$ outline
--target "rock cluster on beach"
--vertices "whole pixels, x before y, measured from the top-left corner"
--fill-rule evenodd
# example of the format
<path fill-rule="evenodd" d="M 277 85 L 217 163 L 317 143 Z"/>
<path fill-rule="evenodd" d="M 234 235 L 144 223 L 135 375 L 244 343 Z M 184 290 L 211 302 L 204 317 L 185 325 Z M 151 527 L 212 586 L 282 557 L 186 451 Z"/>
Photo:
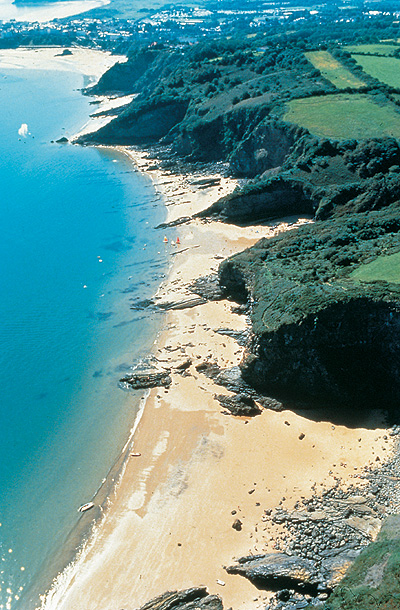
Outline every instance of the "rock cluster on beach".
<path fill-rule="evenodd" d="M 132 367 L 132 372 L 131 372 L 120 379 L 120 383 L 133 389 L 143 389 L 162 386 L 165 387 L 169 386 L 172 382 L 170 374 L 170 369 L 161 368 L 154 358 L 148 358 L 140 361 Z"/>
<path fill-rule="evenodd" d="M 220 597 L 216 595 L 209 595 L 205 587 L 195 587 L 181 591 L 175 591 L 167 592 L 151 600 L 141 607 L 140 610 L 223 610 L 222 602 Z"/>

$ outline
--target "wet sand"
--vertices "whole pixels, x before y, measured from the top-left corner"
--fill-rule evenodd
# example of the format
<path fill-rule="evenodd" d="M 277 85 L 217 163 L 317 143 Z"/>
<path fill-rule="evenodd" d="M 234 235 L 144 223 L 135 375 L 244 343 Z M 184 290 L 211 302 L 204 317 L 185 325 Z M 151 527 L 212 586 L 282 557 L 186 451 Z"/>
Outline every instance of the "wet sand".
<path fill-rule="evenodd" d="M 276 507 L 281 500 L 286 508 L 292 508 L 296 501 L 333 485 L 336 477 L 352 483 L 360 469 L 388 456 L 390 447 L 383 441 L 384 429 L 372 421 L 366 421 L 361 429 L 313 419 L 289 411 L 275 412 L 265 410 L 255 418 L 239 417 L 224 414 L 214 394 L 230 394 L 194 368 L 201 362 L 214 361 L 223 368 L 238 365 L 244 350 L 230 337 L 215 332 L 218 328 L 246 329 L 246 317 L 232 312 L 233 304 L 225 300 L 167 312 L 163 329 L 154 346 L 154 354 L 161 365 L 172 369 L 188 359 L 192 361 L 185 375 L 173 370 L 171 387 L 151 389 L 130 450 L 141 455 L 128 458 L 121 480 L 110 498 L 110 507 L 91 542 L 76 561 L 62 574 L 44 602 L 45 610 L 110 610 L 115 608 L 134 609 L 167 590 L 206 585 L 209 591 L 221 595 L 225 607 L 240 610 L 262 607 L 268 593 L 258 590 L 244 578 L 227 574 L 222 567 L 230 564 L 234 557 L 273 550 L 275 545 L 275 533 L 262 524 L 264 510 Z M 193 296 L 186 287 L 195 279 L 216 271 L 220 260 L 253 244 L 259 239 L 296 226 L 294 218 L 268 225 L 243 228 L 214 222 L 195 221 L 168 231 L 172 267 L 169 276 L 157 295 L 157 301 L 172 302 Z M 192 183 L 203 176 L 177 176 L 167 172 L 153 171 L 154 162 L 143 153 L 125 150 L 141 171 L 148 171 L 165 198 L 170 220 L 196 213 L 236 186 L 233 180 L 222 178 L 220 184 L 204 189 Z M 231 527 L 237 517 L 243 522 L 242 532 Z M 160 249 L 165 234 L 160 230 Z M 179 236 L 180 246 L 172 245 Z"/>

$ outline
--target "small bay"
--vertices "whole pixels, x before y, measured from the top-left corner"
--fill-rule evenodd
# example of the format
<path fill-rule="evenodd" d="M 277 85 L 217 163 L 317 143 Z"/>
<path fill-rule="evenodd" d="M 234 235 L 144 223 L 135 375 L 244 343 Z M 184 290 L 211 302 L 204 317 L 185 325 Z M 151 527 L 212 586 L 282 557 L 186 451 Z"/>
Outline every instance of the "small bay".
<path fill-rule="evenodd" d="M 81 516 L 76 507 L 92 498 L 118 457 L 134 423 L 140 397 L 120 390 L 118 380 L 135 359 L 150 350 L 161 319 L 130 308 L 134 300 L 153 296 L 166 270 L 166 255 L 161 234 L 153 228 L 164 219 L 164 209 L 149 178 L 134 171 L 130 161 L 117 151 L 50 143 L 62 136 L 74 134 L 87 120 L 94 108 L 80 90 L 86 83 L 81 73 L 33 70 L 7 70 L 0 68 L 0 228 L 0 289 L 1 385 L 0 422 L 0 554 L 2 562 L 0 608 L 29 608 L 24 592 L 34 586 L 35 580 L 44 578 L 43 568 L 62 547 Z M 24 137 L 17 132 L 24 123 L 30 132 Z"/>

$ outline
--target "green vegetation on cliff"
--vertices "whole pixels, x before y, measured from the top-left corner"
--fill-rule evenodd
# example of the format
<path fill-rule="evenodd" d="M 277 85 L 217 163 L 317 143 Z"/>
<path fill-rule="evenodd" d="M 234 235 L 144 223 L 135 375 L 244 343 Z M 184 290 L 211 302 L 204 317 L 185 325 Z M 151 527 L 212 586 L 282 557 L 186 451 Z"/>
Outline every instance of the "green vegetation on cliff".
<path fill-rule="evenodd" d="M 325 610 L 397 610 L 400 606 L 400 517 L 396 515 L 388 518 L 382 527 L 376 541 L 370 544 L 355 561 L 338 587 L 334 591 L 325 607 Z"/>
<path fill-rule="evenodd" d="M 375 260 L 356 269 L 350 276 L 353 279 L 367 282 L 384 281 L 394 283 L 400 283 L 400 253 L 389 255 L 381 255 Z"/>

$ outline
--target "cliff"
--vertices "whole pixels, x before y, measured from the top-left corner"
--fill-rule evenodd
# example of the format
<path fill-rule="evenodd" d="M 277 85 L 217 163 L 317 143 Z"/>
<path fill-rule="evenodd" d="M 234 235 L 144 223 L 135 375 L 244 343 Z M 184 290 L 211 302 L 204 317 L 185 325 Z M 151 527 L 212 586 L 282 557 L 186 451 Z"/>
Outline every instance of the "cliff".
<path fill-rule="evenodd" d="M 262 240 L 252 248 L 222 263 L 220 270 L 220 282 L 229 297 L 242 302 L 247 299 L 251 304 L 253 335 L 241 368 L 245 381 L 259 390 L 280 398 L 293 398 L 354 404 L 363 407 L 379 404 L 393 411 L 397 410 L 400 397 L 400 288 L 398 284 L 384 281 L 360 282 L 351 275 L 354 270 L 381 256 L 384 251 L 386 256 L 399 251 L 399 204 L 394 204 L 385 211 L 354 214 L 340 219 L 316 222 L 270 240 Z"/>

